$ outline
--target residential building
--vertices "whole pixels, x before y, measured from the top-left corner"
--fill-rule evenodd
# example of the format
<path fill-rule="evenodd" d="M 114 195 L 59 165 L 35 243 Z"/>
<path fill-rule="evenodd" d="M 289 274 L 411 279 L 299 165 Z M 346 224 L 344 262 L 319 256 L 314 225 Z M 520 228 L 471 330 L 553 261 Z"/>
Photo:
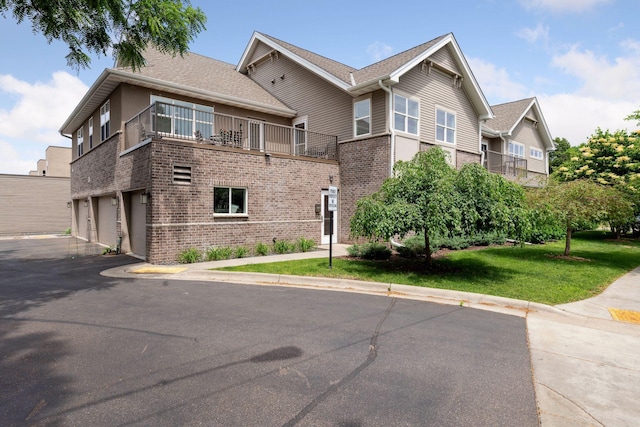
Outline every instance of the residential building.
<path fill-rule="evenodd" d="M 447 34 L 362 69 L 356 69 L 256 31 L 235 66 L 192 53 L 173 58 L 149 49 L 145 57 L 149 63 L 138 72 L 120 67 L 104 70 L 60 129 L 63 134 L 72 136 L 74 157 L 71 165 L 73 233 L 88 240 L 114 245 L 154 263 L 173 263 L 178 252 L 188 247 L 247 245 L 281 239 L 310 238 L 320 243 L 349 241 L 349 222 L 358 199 L 377 190 L 398 160 L 408 160 L 419 151 L 438 145 L 448 152 L 453 166 L 483 161 L 483 138 L 489 141 L 507 134 L 486 124 L 496 119 L 453 35 Z M 339 207 L 331 230 L 327 205 L 329 184 L 339 188 Z M 490 149 L 510 160 L 506 148 L 495 144 Z M 541 112 L 535 102 L 534 117 L 541 121 Z"/>
<path fill-rule="evenodd" d="M 38 160 L 37 165 L 37 170 L 30 171 L 28 175 L 35 176 L 69 177 L 70 177 L 70 163 L 72 159 L 71 151 L 71 147 L 52 146 L 48 146 L 45 152 L 45 159 Z"/>

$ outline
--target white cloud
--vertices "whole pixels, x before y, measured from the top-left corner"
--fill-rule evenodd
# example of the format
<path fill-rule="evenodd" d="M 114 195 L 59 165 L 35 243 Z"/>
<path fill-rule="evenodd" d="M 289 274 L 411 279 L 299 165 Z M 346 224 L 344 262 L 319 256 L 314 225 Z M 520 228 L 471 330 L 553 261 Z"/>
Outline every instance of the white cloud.
<path fill-rule="evenodd" d="M 548 41 L 549 35 L 549 27 L 542 24 L 539 22 L 535 28 L 524 28 L 517 32 L 516 35 L 521 38 L 532 44 L 536 43 L 539 40 L 545 43 Z"/>
<path fill-rule="evenodd" d="M 530 9 L 548 11 L 555 13 L 578 13 L 590 10 L 600 5 L 607 4 L 613 0 L 520 0 L 520 4 L 527 9 Z"/>
<path fill-rule="evenodd" d="M 0 140 L 0 173 L 25 175 L 31 170 L 37 170 L 37 160 L 40 158 L 34 158 L 34 161 L 21 159 L 19 154 L 10 143 Z M 41 157 L 43 158 L 45 154 L 43 149 Z"/>
<path fill-rule="evenodd" d="M 493 64 L 477 58 L 469 58 L 468 61 L 475 77 L 478 82 L 481 89 L 487 98 L 489 98 L 491 103 L 499 103 L 511 101 L 527 97 L 529 92 L 525 86 L 512 80 L 505 68 L 498 68 Z"/>
<path fill-rule="evenodd" d="M 0 75 L 0 93 L 6 93 L 4 105 L 7 98 L 15 98 L 16 102 L 11 107 L 0 106 L 0 136 L 11 138 L 18 138 L 27 142 L 39 142 L 47 144 L 53 144 L 60 140 L 58 129 L 87 90 L 86 86 L 80 79 L 63 71 L 53 73 L 51 81 L 45 83 L 37 82 L 33 84 L 20 80 L 10 75 Z"/>
<path fill-rule="evenodd" d="M 368 46 L 366 51 L 373 60 L 377 62 L 390 56 L 393 51 L 392 47 L 384 43 L 376 41 Z"/>
<path fill-rule="evenodd" d="M 611 61 L 605 56 L 599 56 L 591 50 L 581 50 L 576 46 L 571 47 L 566 53 L 552 57 L 552 65 L 559 68 L 565 73 L 579 79 L 583 84 L 578 93 L 583 96 L 614 100 L 639 102 L 640 96 L 640 43 L 633 40 L 626 40 L 620 44 L 627 55 L 618 57 Z"/>
<path fill-rule="evenodd" d="M 622 120 L 638 107 L 633 102 L 612 100 L 605 98 L 586 96 L 575 94 L 556 94 L 554 95 L 542 95 L 538 97 L 544 116 L 553 137 L 564 137 L 573 145 L 578 145 L 586 141 L 591 136 L 598 126 L 604 130 L 608 129 L 612 131 L 625 129 L 629 131 L 636 130 L 635 123 Z"/>

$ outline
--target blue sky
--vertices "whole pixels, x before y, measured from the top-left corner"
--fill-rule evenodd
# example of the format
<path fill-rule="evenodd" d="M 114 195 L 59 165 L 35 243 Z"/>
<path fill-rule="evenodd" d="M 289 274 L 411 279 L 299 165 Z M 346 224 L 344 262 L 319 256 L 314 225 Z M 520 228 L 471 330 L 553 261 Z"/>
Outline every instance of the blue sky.
<path fill-rule="evenodd" d="M 582 143 L 597 128 L 635 130 L 635 123 L 622 120 L 625 116 L 640 107 L 640 33 L 637 29 L 640 2 L 632 0 L 487 0 L 440 2 L 356 0 L 303 2 L 290 0 L 227 2 L 192 0 L 192 4 L 203 9 L 208 18 L 207 28 L 190 47 L 192 51 L 236 65 L 254 30 L 259 31 L 357 68 L 362 67 L 450 32 L 454 34 L 486 97 L 491 105 L 537 95 L 553 137 L 566 137 L 574 146 Z M 90 69 L 77 71 L 66 66 L 66 47 L 60 42 L 47 43 L 41 35 L 32 33 L 29 21 L 20 25 L 10 16 L 0 18 L 0 143 L 0 173 L 25 174 L 34 169 L 49 145 L 70 146 L 70 141 L 58 134 L 59 127 L 103 69 L 114 65 L 111 57 L 93 57 Z"/>

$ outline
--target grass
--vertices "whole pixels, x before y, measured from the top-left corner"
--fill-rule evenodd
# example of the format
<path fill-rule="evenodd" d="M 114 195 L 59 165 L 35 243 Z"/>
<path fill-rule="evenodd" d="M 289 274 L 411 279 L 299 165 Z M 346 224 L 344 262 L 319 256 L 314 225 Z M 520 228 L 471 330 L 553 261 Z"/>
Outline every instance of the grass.
<path fill-rule="evenodd" d="M 328 269 L 326 259 L 301 260 L 223 268 L 224 270 L 275 273 L 293 275 L 343 278 L 464 291 L 506 297 L 554 305 L 585 299 L 600 293 L 613 281 L 640 264 L 640 241 L 634 239 L 610 240 L 608 234 L 599 231 L 576 233 L 572 241 L 571 259 L 559 257 L 563 252 L 564 241 L 524 247 L 514 246 L 490 247 L 480 250 L 455 251 L 441 258 L 434 259 L 432 269 L 426 269 L 422 260 L 393 259 L 389 261 L 370 261 L 334 258 L 332 271 Z"/>

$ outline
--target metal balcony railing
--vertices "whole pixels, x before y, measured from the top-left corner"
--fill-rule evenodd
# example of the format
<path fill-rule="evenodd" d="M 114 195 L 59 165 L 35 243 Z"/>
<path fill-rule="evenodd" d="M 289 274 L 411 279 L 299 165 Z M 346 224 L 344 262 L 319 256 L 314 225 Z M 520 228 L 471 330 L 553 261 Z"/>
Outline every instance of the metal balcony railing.
<path fill-rule="evenodd" d="M 516 157 L 515 156 L 492 151 L 485 151 L 484 166 L 491 172 L 507 176 L 523 178 L 527 178 L 527 160 L 522 158 Z"/>
<path fill-rule="evenodd" d="M 337 156 L 337 136 L 328 135 L 297 128 L 234 116 L 216 113 L 211 110 L 192 108 L 160 102 L 156 102 L 125 123 L 125 150 L 133 147 L 149 138 L 166 138 L 186 140 L 196 143 L 214 145 L 249 150 L 335 160 Z"/>

